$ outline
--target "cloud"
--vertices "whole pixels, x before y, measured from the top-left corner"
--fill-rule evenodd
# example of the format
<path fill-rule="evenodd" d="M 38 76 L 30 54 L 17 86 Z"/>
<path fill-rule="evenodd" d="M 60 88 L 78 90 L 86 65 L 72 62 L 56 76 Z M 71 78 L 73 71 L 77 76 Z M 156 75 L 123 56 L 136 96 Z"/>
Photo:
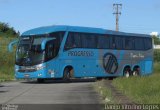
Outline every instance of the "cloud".
<path fill-rule="evenodd" d="M 158 36 L 158 32 L 151 32 L 150 35 L 154 36 Z"/>

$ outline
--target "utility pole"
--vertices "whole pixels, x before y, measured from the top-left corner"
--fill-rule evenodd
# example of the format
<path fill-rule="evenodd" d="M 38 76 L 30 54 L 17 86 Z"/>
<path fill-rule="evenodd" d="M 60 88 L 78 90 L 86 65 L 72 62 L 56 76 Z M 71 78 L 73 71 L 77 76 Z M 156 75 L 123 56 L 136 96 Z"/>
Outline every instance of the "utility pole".
<path fill-rule="evenodd" d="M 119 15 L 121 15 L 120 9 L 122 9 L 122 4 L 113 4 L 113 9 L 116 11 L 112 14 L 116 15 L 116 31 L 119 31 Z"/>

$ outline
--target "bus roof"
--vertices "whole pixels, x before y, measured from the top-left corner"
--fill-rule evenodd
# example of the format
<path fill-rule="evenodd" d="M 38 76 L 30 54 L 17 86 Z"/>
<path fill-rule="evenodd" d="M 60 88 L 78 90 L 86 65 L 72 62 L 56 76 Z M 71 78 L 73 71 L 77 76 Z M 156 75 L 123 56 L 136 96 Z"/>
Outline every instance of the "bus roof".
<path fill-rule="evenodd" d="M 22 32 L 22 36 L 34 35 L 38 35 L 47 34 L 54 32 L 63 31 L 78 32 L 90 33 L 105 34 L 119 35 L 134 36 L 149 37 L 150 37 L 150 35 L 140 34 L 133 33 L 119 32 L 111 30 L 108 30 L 100 28 L 83 27 L 78 26 L 74 26 L 58 25 L 55 25 L 51 26 L 41 27 L 29 30 L 23 33 Z"/>

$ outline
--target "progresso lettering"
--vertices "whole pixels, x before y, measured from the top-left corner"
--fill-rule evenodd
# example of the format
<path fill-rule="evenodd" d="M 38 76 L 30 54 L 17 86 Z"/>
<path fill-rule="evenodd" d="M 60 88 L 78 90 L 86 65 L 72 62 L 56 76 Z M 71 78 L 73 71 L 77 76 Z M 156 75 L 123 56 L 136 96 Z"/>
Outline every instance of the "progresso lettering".
<path fill-rule="evenodd" d="M 86 57 L 94 56 L 94 53 L 91 51 L 69 51 L 68 54 L 68 56 L 88 56 Z"/>

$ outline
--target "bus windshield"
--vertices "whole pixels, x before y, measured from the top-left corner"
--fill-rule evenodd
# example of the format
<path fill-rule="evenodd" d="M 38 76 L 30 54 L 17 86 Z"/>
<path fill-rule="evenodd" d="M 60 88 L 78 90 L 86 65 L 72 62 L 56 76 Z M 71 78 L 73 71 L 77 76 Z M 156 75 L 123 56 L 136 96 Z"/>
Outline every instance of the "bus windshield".
<path fill-rule="evenodd" d="M 64 32 L 55 32 L 50 34 L 44 35 L 37 35 L 25 36 L 21 36 L 19 42 L 19 44 L 17 48 L 16 55 L 16 65 L 23 66 L 30 66 L 37 65 L 52 59 L 58 55 L 59 50 L 64 34 Z M 52 40 L 47 42 L 44 50 L 41 49 L 41 45 L 45 38 L 55 38 L 55 40 Z"/>
<path fill-rule="evenodd" d="M 41 50 L 41 42 L 42 42 L 44 38 L 40 37 L 36 37 L 32 36 L 34 37 L 30 37 L 23 39 L 21 39 L 18 46 L 16 54 L 16 64 L 18 65 L 29 66 L 38 64 L 44 62 L 45 59 L 44 58 L 45 53 L 44 50 Z"/>

